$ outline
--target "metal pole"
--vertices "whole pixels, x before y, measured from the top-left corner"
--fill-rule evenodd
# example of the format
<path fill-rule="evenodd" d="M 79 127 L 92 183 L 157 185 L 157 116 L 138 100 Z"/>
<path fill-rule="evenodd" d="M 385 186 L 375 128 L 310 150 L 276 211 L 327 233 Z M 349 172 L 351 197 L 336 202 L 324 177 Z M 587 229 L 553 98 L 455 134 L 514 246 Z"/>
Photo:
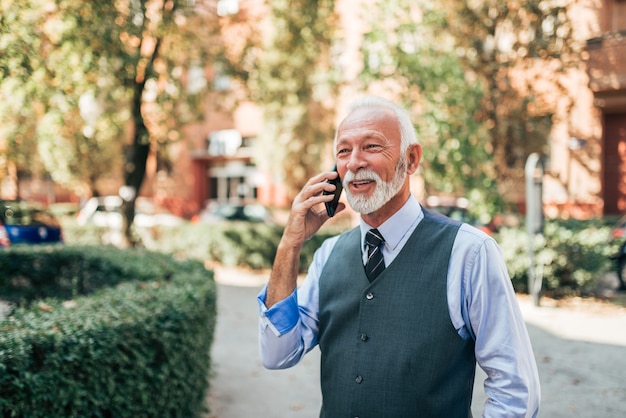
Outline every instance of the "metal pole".
<path fill-rule="evenodd" d="M 525 167 L 526 193 L 526 222 L 528 237 L 528 255 L 529 259 L 528 274 L 528 290 L 536 306 L 539 306 L 542 283 L 542 269 L 536 269 L 535 251 L 534 247 L 535 237 L 543 233 L 543 203 L 542 188 L 544 169 L 542 160 L 539 154 L 533 152 L 528 158 Z"/>

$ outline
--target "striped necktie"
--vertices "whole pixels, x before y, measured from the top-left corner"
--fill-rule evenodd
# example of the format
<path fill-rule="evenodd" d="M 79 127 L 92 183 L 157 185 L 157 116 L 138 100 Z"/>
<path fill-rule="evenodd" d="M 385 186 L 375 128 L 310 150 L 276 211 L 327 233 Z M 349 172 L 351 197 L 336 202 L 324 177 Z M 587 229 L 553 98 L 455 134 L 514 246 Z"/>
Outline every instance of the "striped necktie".
<path fill-rule="evenodd" d="M 367 249 L 367 261 L 365 267 L 366 275 L 371 283 L 385 268 L 385 266 L 381 248 L 385 241 L 381 234 L 377 229 L 370 229 L 367 233 L 365 238 Z"/>

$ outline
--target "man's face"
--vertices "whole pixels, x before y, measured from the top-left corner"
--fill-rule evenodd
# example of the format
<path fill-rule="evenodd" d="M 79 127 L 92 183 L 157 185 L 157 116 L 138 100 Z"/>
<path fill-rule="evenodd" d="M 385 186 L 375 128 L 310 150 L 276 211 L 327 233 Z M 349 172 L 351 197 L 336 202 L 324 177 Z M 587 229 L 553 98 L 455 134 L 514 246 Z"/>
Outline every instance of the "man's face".
<path fill-rule="evenodd" d="M 399 193 L 403 186 L 407 176 L 406 169 L 406 159 L 402 155 L 396 166 L 396 171 L 393 180 L 389 182 L 382 181 L 375 171 L 365 168 L 355 173 L 348 171 L 345 178 L 343 180 L 343 184 L 346 191 L 346 196 L 351 207 L 357 212 L 363 214 L 369 214 L 377 211 L 386 203 Z M 350 189 L 347 185 L 354 182 L 362 182 L 365 181 L 370 181 L 375 184 L 375 188 L 371 196 L 361 193 L 352 193 Z"/>
<path fill-rule="evenodd" d="M 336 148 L 336 158 L 339 173 L 342 179 L 348 201 L 354 210 L 363 214 L 369 214 L 377 211 L 402 191 L 408 192 L 407 166 L 406 159 L 401 151 L 400 131 L 396 117 L 392 111 L 382 108 L 365 108 L 356 110 L 346 117 L 338 129 Z"/>

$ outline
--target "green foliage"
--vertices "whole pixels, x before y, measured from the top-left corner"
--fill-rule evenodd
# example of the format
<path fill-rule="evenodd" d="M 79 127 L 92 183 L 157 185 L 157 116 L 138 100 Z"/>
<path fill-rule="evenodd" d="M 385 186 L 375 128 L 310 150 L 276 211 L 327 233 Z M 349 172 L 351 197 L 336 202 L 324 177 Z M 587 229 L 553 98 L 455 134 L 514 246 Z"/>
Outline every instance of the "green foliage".
<path fill-rule="evenodd" d="M 78 0 L 48 1 L 2 1 L 0 43 L 3 52 L 0 57 L 0 138 L 7 138 L 8 146 L 0 155 L 6 156 L 6 165 L 16 165 L 18 174 L 50 175 L 55 182 L 83 196 L 98 191 L 99 180 L 127 172 L 134 182 L 128 184 L 138 190 L 143 180 L 146 155 L 126 149 L 129 125 L 139 145 L 157 150 L 162 163 L 169 155 L 159 148 L 180 138 L 180 125 L 202 117 L 202 109 L 198 100 L 206 91 L 207 84 L 195 83 L 192 90 L 187 83 L 190 69 L 205 66 L 208 56 L 219 54 L 217 15 L 206 12 L 207 2 L 178 0 L 163 2 L 153 0 L 104 2 L 86 2 Z M 8 169 L 0 166 L 0 180 Z"/>
<path fill-rule="evenodd" d="M 36 120 L 33 109 L 41 100 L 41 86 L 45 73 L 40 52 L 44 39 L 39 35 L 37 28 L 42 22 L 42 15 L 34 13 L 26 13 L 32 2 L 27 0 L 20 2 L 0 0 L 0 62 L 0 136 L 6 144 L 0 143 L 0 181 L 5 177 L 8 161 L 12 162 L 18 173 L 27 172 L 31 169 L 36 172 L 39 167 L 37 159 L 33 158 L 37 154 L 34 133 L 36 127 Z"/>
<path fill-rule="evenodd" d="M 30 246 L 16 246 L 0 253 L 0 268 L 4 275 L 0 279 L 0 293 L 17 301 L 53 297 L 66 299 L 81 295 L 87 295 L 100 288 L 113 285 L 130 280 L 148 281 L 155 277 L 169 278 L 175 273 L 174 266 L 170 264 L 170 260 L 157 253 L 145 252 L 121 252 L 113 248 L 73 246 L 60 246 L 42 247 L 40 251 L 34 251 Z"/>
<path fill-rule="evenodd" d="M 47 266 L 49 284 L 43 290 L 52 290 L 52 283 L 100 281 L 88 296 L 74 296 L 70 299 L 33 299 L 30 304 L 14 309 L 6 319 L 0 319 L 0 416 L 56 417 L 108 416 L 125 417 L 148 416 L 198 417 L 204 410 L 203 401 L 207 390 L 210 365 L 210 351 L 216 319 L 216 288 L 210 272 L 197 262 L 179 262 L 163 254 L 103 247 L 90 249 L 82 256 L 78 248 L 27 247 L 0 252 L 0 263 L 4 266 L 37 262 L 31 278 L 28 269 L 14 269 L 15 276 L 3 274 L 2 298 L 11 298 L 10 284 L 38 286 L 44 282 L 43 265 Z M 93 272 L 98 269 L 110 275 L 106 276 Z M 58 278 L 70 271 L 72 277 Z M 57 292 L 51 291 L 48 296 L 55 296 Z M 34 295 L 38 292 L 19 292 Z"/>
<path fill-rule="evenodd" d="M 322 168 L 325 153 L 332 144 L 338 83 L 341 78 L 341 69 L 336 66 L 338 59 L 335 43 L 336 17 L 333 0 L 315 1 L 300 0 L 296 1 L 270 1 L 271 34 L 269 42 L 261 48 L 254 49 L 258 53 L 245 61 L 251 64 L 239 70 L 244 72 L 253 102 L 263 105 L 265 120 L 264 129 L 259 139 L 259 166 L 282 180 L 289 194 L 295 195 L 310 177 Z"/>
<path fill-rule="evenodd" d="M 240 266 L 255 269 L 268 269 L 272 267 L 277 247 L 283 232 L 282 226 L 257 223 L 235 222 L 226 222 L 212 225 L 190 223 L 175 227 L 156 227 L 141 231 L 142 241 L 147 249 L 172 255 L 179 259 L 193 259 L 205 262 L 215 262 L 229 266 Z M 84 227 L 68 222 L 64 227 L 64 241 L 71 245 L 93 246 L 93 251 L 97 251 L 102 241 L 102 237 L 107 231 L 102 228 Z M 305 272 L 312 260 L 314 252 L 321 244 L 323 240 L 339 233 L 346 228 L 325 228 L 305 243 L 300 260 L 300 273 Z"/>
<path fill-rule="evenodd" d="M 586 295 L 594 291 L 595 279 L 614 268 L 609 256 L 617 252 L 617 244 L 608 240 L 612 223 L 608 220 L 579 221 L 573 220 L 551 220 L 546 222 L 545 235 L 536 238 L 535 251 L 538 268 L 543 277 L 543 292 L 552 296 L 573 294 Z M 144 239 L 146 248 L 173 255 L 178 258 L 187 258 L 255 269 L 271 269 L 283 227 L 260 224 L 231 222 L 212 225 L 190 224 L 173 228 L 156 228 L 151 231 L 151 239 Z M 501 248 L 513 285 L 518 292 L 528 292 L 528 236 L 523 225 L 519 228 L 503 227 L 494 236 Z M 345 231 L 346 227 L 325 228 L 305 243 L 300 260 L 300 273 L 305 273 L 313 259 L 314 252 L 319 248 L 324 240 Z M 83 227 L 74 230 L 65 228 L 66 241 L 73 243 L 76 238 L 82 238 L 81 244 L 98 243 L 97 233 L 85 234 Z"/>
<path fill-rule="evenodd" d="M 610 227 L 603 221 L 552 220 L 546 222 L 544 235 L 535 237 L 534 243 L 537 271 L 543 278 L 543 292 L 554 297 L 575 294 L 582 295 L 592 293 L 595 279 L 613 268 L 610 258 L 616 251 L 616 244 L 609 243 Z M 529 238 L 524 228 L 502 228 L 496 237 L 500 245 L 514 286 L 517 291 L 528 292 L 528 273 L 529 259 L 528 254 Z"/>
<path fill-rule="evenodd" d="M 449 0 L 442 3 L 447 17 L 443 20 L 441 28 L 454 37 L 454 42 L 464 69 L 485 86 L 477 117 L 490 132 L 489 147 L 493 157 L 501 193 L 505 192 L 511 184 L 523 176 L 523 169 L 527 156 L 533 152 L 545 153 L 548 149 L 548 142 L 552 125 L 551 115 L 556 112 L 556 104 L 540 99 L 542 92 L 540 85 L 551 85 L 551 93 L 559 96 L 565 106 L 571 106 L 574 100 L 560 81 L 561 71 L 581 63 L 579 53 L 581 46 L 572 35 L 573 27 L 568 15 L 572 1 L 550 2 L 542 0 L 513 1 L 491 0 L 478 2 L 469 0 Z"/>
<path fill-rule="evenodd" d="M 496 194 L 487 194 L 484 190 L 493 190 L 496 185 L 492 156 L 489 151 L 489 132 L 476 117 L 484 94 L 484 84 L 463 67 L 452 36 L 439 30 L 447 15 L 440 8 L 430 7 L 424 2 L 401 1 L 393 3 L 379 2 L 378 6 L 384 18 L 377 15 L 371 23 L 371 30 L 366 33 L 363 45 L 365 66 L 360 78 L 367 84 L 386 79 L 401 85 L 400 98 L 406 108 L 416 110 L 414 117 L 416 133 L 424 151 L 420 172 L 425 184 L 425 194 L 455 194 L 468 197 L 473 211 L 494 214 L 502 206 Z"/>
<path fill-rule="evenodd" d="M 4 105 L 0 110 L 0 120 L 4 122 L 5 136 L 11 144 L 15 145 L 7 156 L 7 162 L 17 165 L 18 175 L 50 173 L 58 183 L 83 192 L 92 172 L 115 168 L 108 145 L 112 136 L 118 138 L 120 129 L 106 132 L 96 131 L 96 139 L 84 129 L 88 124 L 79 115 L 78 102 L 81 95 L 97 90 L 95 82 L 100 82 L 99 95 L 105 94 L 103 79 L 98 79 L 97 72 L 89 77 L 89 72 L 98 64 L 91 53 L 84 49 L 87 43 L 107 15 L 104 4 L 95 12 L 89 4 L 74 2 L 43 3 L 34 1 L 12 2 L 4 1 L 2 9 L 7 12 L 6 25 L 2 24 L 1 42 L 7 46 L 6 54 L 0 55 L 0 65 L 6 77 L 0 78 L 0 96 Z M 85 22 L 79 17 L 96 16 L 102 20 Z M 111 118 L 102 118 L 100 125 L 110 123 Z M 21 30 L 30 32 L 30 36 L 22 37 Z M 20 115 L 28 115 L 26 123 Z"/>
<path fill-rule="evenodd" d="M 577 62 L 576 45 L 571 38 L 571 24 L 567 18 L 568 3 L 537 0 L 523 2 L 494 0 L 480 2 L 452 0 L 441 2 L 399 0 L 394 2 L 378 1 L 363 41 L 364 67 L 360 77 L 366 86 L 383 80 L 393 95 L 398 94 L 405 107 L 413 110 L 416 131 L 424 149 L 421 173 L 425 183 L 426 194 L 452 194 L 466 196 L 477 215 L 492 215 L 503 210 L 507 204 L 503 197 L 523 175 L 524 162 L 530 153 L 547 149 L 553 109 L 536 99 L 538 80 L 549 83 L 567 99 L 566 93 L 558 81 L 558 71 L 535 71 L 540 66 L 550 64 L 549 68 L 558 70 Z M 515 78 L 515 86 L 511 72 L 513 68 L 526 76 Z"/>

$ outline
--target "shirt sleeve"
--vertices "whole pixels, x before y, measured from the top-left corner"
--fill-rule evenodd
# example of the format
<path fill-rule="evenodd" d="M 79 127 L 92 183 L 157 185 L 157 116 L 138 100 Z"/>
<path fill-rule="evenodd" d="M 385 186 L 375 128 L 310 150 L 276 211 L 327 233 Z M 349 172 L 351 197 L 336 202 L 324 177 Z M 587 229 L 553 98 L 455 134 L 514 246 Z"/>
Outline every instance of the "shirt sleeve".
<path fill-rule="evenodd" d="M 338 237 L 334 237 L 325 241 L 316 252 L 312 263 L 303 282 L 290 296 L 274 305 L 268 309 L 265 305 L 267 286 L 263 288 L 257 298 L 259 309 L 259 352 L 262 363 L 267 369 L 282 369 L 291 367 L 298 363 L 304 356 L 318 344 L 319 284 L 319 277 L 326 262 Z"/>
<path fill-rule="evenodd" d="M 487 400 L 484 409 L 483 417 L 537 417 L 540 401 L 540 385 L 536 363 L 530 340 L 500 249 L 492 238 L 485 236 L 465 254 L 463 277 L 464 308 L 470 323 L 471 333 L 475 339 L 475 353 L 477 362 L 487 375 L 484 385 Z"/>
<path fill-rule="evenodd" d="M 306 333 L 306 327 L 298 317 L 297 291 L 293 292 L 291 296 L 267 309 L 264 304 L 267 285 L 258 296 L 260 310 L 259 331 L 259 354 L 264 367 L 271 369 L 283 369 L 291 367 L 298 363 L 302 358 L 313 346 L 313 339 L 311 333 Z"/>

